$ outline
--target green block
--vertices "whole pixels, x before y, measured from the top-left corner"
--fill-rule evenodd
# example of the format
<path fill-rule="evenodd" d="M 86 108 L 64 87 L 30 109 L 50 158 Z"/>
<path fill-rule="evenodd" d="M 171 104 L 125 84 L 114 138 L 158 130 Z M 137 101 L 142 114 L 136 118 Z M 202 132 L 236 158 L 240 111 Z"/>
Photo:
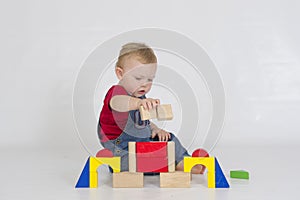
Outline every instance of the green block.
<path fill-rule="evenodd" d="M 249 179 L 249 173 L 247 171 L 241 170 L 232 170 L 234 171 L 230 171 L 230 176 L 231 178 L 244 179 Z"/>

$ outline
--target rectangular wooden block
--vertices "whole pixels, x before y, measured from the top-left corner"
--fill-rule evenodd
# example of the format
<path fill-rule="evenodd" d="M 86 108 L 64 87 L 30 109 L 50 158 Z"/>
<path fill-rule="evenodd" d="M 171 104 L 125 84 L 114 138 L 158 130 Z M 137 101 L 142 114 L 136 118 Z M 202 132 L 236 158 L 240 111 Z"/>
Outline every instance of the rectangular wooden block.
<path fill-rule="evenodd" d="M 160 187 L 165 188 L 186 188 L 190 187 L 191 173 L 187 172 L 179 171 L 174 171 L 176 172 L 168 173 L 160 173 Z"/>
<path fill-rule="evenodd" d="M 175 172 L 175 143 L 172 141 L 171 141 L 167 143 L 168 159 L 168 172 Z"/>
<path fill-rule="evenodd" d="M 128 158 L 129 166 L 129 172 L 136 172 L 136 142 L 128 142 L 128 152 L 129 156 L 128 154 L 129 160 Z"/>
<path fill-rule="evenodd" d="M 169 120 L 173 119 L 173 116 L 171 104 L 165 104 L 163 105 L 158 105 L 157 108 L 157 119 L 160 120 Z"/>
<path fill-rule="evenodd" d="M 136 153 L 140 155 L 137 156 L 141 156 L 156 157 L 167 157 L 167 142 L 162 142 L 152 141 L 150 142 L 137 142 L 136 145 Z"/>
<path fill-rule="evenodd" d="M 113 173 L 113 187 L 116 188 L 140 188 L 144 187 L 144 177 L 143 173 L 122 172 L 121 172 L 119 173 Z"/>
<path fill-rule="evenodd" d="M 153 119 L 157 118 L 157 110 L 155 109 L 147 110 L 146 111 L 142 105 L 139 109 L 141 117 L 141 120 L 144 120 L 142 121 L 146 120 Z"/>
<path fill-rule="evenodd" d="M 168 172 L 168 162 L 166 157 L 137 157 L 137 172 Z"/>

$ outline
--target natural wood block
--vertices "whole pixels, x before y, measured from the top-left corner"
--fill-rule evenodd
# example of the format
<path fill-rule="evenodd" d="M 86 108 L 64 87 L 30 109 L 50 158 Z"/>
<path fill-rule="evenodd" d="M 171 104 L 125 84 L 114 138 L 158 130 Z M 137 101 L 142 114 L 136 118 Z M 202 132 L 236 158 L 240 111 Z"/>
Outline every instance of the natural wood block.
<path fill-rule="evenodd" d="M 171 104 L 165 104 L 163 105 L 158 105 L 157 108 L 157 119 L 160 120 L 169 120 L 173 119 L 173 116 Z"/>
<path fill-rule="evenodd" d="M 121 172 L 119 173 L 113 173 L 113 187 L 116 188 L 140 188 L 144 187 L 144 177 L 143 173 L 122 172 Z"/>
<path fill-rule="evenodd" d="M 165 188 L 186 188 L 190 187 L 191 173 L 187 172 L 179 171 L 174 171 L 176 172 L 166 173 L 160 173 L 160 187 Z"/>
<path fill-rule="evenodd" d="M 142 121 L 146 120 L 153 119 L 157 118 L 157 110 L 155 108 L 150 110 L 145 110 L 143 106 L 142 105 L 139 109 L 141 117 L 141 120 L 144 120 Z"/>
<path fill-rule="evenodd" d="M 168 172 L 175 172 L 175 143 L 173 141 L 169 141 L 171 142 L 168 142 L 167 146 L 168 156 Z"/>
<path fill-rule="evenodd" d="M 136 172 L 136 142 L 128 142 L 128 155 L 129 153 L 128 157 L 129 159 L 128 158 L 129 164 L 129 172 Z"/>

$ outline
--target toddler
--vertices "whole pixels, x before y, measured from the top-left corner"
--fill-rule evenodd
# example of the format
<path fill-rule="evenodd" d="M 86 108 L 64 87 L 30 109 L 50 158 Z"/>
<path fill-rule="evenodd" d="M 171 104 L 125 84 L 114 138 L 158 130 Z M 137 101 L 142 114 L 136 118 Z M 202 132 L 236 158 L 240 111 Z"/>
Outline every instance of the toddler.
<path fill-rule="evenodd" d="M 98 133 L 100 141 L 104 148 L 111 150 L 115 156 L 121 156 L 121 171 L 128 171 L 128 142 L 133 141 L 137 142 L 154 141 L 173 141 L 175 144 L 175 162 L 176 170 L 183 171 L 183 156 L 190 156 L 175 135 L 157 127 L 154 123 L 148 120 L 142 121 L 140 116 L 139 107 L 143 106 L 145 110 L 153 109 L 160 104 L 160 99 L 146 98 L 146 95 L 150 90 L 152 86 L 152 82 L 155 77 L 157 66 L 157 59 L 152 49 L 146 45 L 141 43 L 127 43 L 121 48 L 115 68 L 115 73 L 120 82 L 116 85 L 113 85 L 108 91 L 105 97 L 103 107 L 101 111 L 98 126 Z M 200 165 L 196 165 L 192 170 L 192 173 L 203 173 L 204 167 Z"/>

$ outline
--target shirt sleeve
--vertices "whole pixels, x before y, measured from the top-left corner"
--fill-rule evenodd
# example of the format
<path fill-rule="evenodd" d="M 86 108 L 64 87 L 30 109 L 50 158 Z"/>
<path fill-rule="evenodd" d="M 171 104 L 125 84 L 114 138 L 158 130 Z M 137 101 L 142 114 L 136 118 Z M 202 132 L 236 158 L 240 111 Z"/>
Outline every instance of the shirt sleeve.
<path fill-rule="evenodd" d="M 119 85 L 115 85 L 117 86 L 114 86 L 111 88 L 110 89 L 107 93 L 106 97 L 105 98 L 105 102 L 103 102 L 107 105 L 108 105 L 109 108 L 112 112 L 112 108 L 110 106 L 110 101 L 112 97 L 119 95 L 128 95 L 128 94 L 125 89 L 121 86 Z"/>
<path fill-rule="evenodd" d="M 111 109 L 109 104 L 112 97 L 118 95 L 128 95 L 126 91 L 122 86 L 116 85 L 110 88 L 107 93 L 104 99 L 104 104 L 101 112 L 100 115 L 99 123 L 100 127 L 98 133 L 100 136 L 101 141 L 107 141 L 107 139 L 114 139 L 120 135 L 122 133 L 126 126 L 129 112 L 118 112 Z"/>

